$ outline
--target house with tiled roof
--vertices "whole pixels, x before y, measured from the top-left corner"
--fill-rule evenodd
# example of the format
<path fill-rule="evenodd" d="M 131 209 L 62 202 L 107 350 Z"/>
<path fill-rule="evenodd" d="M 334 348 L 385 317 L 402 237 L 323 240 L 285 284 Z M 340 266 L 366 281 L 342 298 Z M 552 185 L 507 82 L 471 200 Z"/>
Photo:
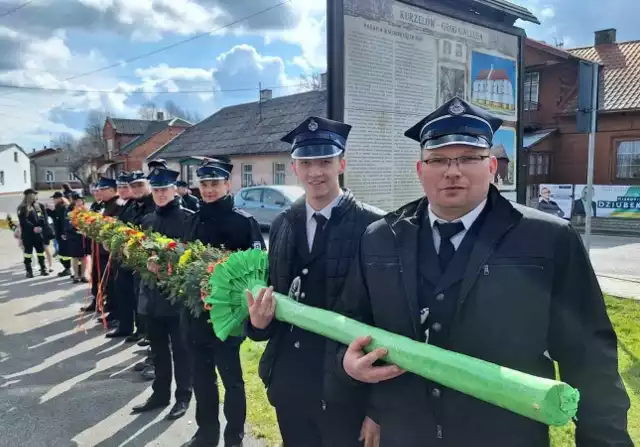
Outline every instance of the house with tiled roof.
<path fill-rule="evenodd" d="M 579 66 L 581 61 L 597 62 L 600 66 L 600 80 L 598 121 L 595 150 L 594 185 L 629 185 L 640 184 L 640 41 L 617 42 L 615 28 L 595 32 L 594 46 L 571 49 L 563 49 L 529 39 L 525 43 L 524 119 L 525 132 L 523 146 L 528 156 L 527 181 L 530 199 L 537 195 L 538 185 L 543 183 L 564 184 L 585 184 L 587 176 L 587 160 L 588 134 L 578 132 L 576 124 L 577 101 L 579 90 Z"/>
<path fill-rule="evenodd" d="M 290 146 L 279 140 L 309 116 L 326 116 L 326 89 L 272 98 L 270 90 L 262 91 L 260 101 L 225 107 L 188 129 L 150 156 L 148 160 L 160 158 L 165 159 L 173 169 L 180 170 L 182 179 L 195 186 L 195 170 L 200 160 L 196 157 L 228 157 L 234 165 L 232 176 L 232 189 L 236 190 L 241 187 L 259 184 L 298 184 L 290 165 Z"/>
<path fill-rule="evenodd" d="M 165 144 L 180 134 L 192 124 L 181 118 L 165 119 L 163 112 L 158 112 L 157 120 L 128 119 L 108 117 L 105 121 L 103 132 L 107 152 L 101 166 L 98 170 L 100 174 L 112 177 L 123 171 L 142 170 L 146 158 Z"/>

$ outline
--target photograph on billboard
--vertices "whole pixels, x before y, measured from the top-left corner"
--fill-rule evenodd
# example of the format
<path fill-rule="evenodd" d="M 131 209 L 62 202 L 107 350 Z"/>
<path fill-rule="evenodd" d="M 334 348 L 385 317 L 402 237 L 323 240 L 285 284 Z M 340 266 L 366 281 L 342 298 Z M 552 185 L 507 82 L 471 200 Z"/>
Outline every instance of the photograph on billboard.
<path fill-rule="evenodd" d="M 495 183 L 502 192 L 515 191 L 517 164 L 518 80 L 519 41 L 517 36 L 469 23 L 393 0 L 344 0 L 344 121 L 352 126 L 346 156 L 348 164 L 344 183 L 359 199 L 383 209 L 392 210 L 423 195 L 416 173 L 416 163 L 421 156 L 419 145 L 403 135 L 405 131 L 452 97 L 457 96 L 502 118 L 506 122 L 496 134 L 494 152 L 500 161 Z"/>
<path fill-rule="evenodd" d="M 627 218 L 640 218 L 640 186 L 616 185 L 593 185 L 593 199 L 589 207 L 587 199 L 587 185 L 575 185 L 574 192 L 574 199 L 572 209 L 572 217 L 580 218 L 584 218 L 587 212 L 591 212 L 592 217 Z"/>
<path fill-rule="evenodd" d="M 539 194 L 537 208 L 540 211 L 568 220 L 571 218 L 571 214 L 573 201 L 573 185 L 569 184 L 539 184 Z"/>

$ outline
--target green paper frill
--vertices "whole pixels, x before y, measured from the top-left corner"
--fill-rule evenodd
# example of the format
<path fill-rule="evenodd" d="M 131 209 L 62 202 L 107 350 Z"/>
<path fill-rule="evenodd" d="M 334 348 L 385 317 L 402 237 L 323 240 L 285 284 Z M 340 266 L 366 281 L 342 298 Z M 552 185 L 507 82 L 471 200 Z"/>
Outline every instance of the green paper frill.
<path fill-rule="evenodd" d="M 273 294 L 277 301 L 275 318 L 279 320 L 347 345 L 359 337 L 372 336 L 372 342 L 365 348 L 368 352 L 379 347 L 387 348 L 388 354 L 384 360 L 410 372 L 447 387 L 545 424 L 555 426 L 564 426 L 577 414 L 579 391 L 563 382 L 537 377 L 462 354 L 446 350 L 364 324 L 336 313 L 302 304 L 282 294 Z M 216 335 L 223 341 L 229 336 L 242 335 L 244 322 L 249 316 L 246 294 L 247 288 L 256 296 L 267 283 L 268 271 L 268 254 L 260 250 L 249 250 L 232 254 L 226 262 L 217 265 L 209 280 L 210 294 L 204 301 L 211 306 L 210 315 Z"/>

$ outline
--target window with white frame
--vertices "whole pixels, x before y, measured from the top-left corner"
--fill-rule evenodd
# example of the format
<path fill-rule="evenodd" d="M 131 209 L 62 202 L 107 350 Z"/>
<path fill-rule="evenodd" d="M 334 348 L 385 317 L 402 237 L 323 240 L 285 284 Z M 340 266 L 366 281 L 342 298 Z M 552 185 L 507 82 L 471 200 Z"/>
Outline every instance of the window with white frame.
<path fill-rule="evenodd" d="M 25 170 L 23 172 L 23 176 L 24 182 L 26 185 L 27 181 L 27 171 Z"/>
<path fill-rule="evenodd" d="M 253 166 L 250 164 L 242 164 L 242 187 L 252 186 L 253 184 Z"/>
<path fill-rule="evenodd" d="M 525 74 L 524 83 L 524 110 L 537 110 L 539 101 L 540 72 L 530 72 Z"/>
<path fill-rule="evenodd" d="M 621 179 L 640 179 L 640 140 L 631 140 L 618 142 L 616 152 L 616 178 Z"/>
<path fill-rule="evenodd" d="M 284 185 L 286 181 L 286 167 L 285 163 L 282 163 L 274 162 L 274 171 L 273 176 L 274 184 L 277 185 Z"/>
<path fill-rule="evenodd" d="M 53 171 L 51 170 L 46 170 L 45 173 L 45 182 L 50 183 L 56 182 L 55 181 L 55 175 Z"/>
<path fill-rule="evenodd" d="M 0 185 L 4 185 L 5 181 L 5 178 L 4 171 L 0 171 Z"/>
<path fill-rule="evenodd" d="M 74 174 L 72 173 L 74 172 L 69 172 L 68 175 L 68 181 L 75 181 L 76 179 Z"/>

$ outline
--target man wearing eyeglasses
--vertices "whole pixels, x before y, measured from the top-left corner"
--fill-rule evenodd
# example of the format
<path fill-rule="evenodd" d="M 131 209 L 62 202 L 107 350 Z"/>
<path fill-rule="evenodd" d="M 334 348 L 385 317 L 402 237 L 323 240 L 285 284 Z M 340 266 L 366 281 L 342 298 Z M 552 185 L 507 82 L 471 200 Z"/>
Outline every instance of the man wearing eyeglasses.
<path fill-rule="evenodd" d="M 426 196 L 375 222 L 365 231 L 341 300 L 344 313 L 366 323 L 426 343 L 541 377 L 555 378 L 554 361 L 558 363 L 561 378 L 580 391 L 581 397 L 577 420 L 576 441 L 579 446 L 633 446 L 627 431 L 627 414 L 630 404 L 618 372 L 616 335 L 609 320 L 599 285 L 579 236 L 565 220 L 507 201 L 491 183 L 497 168 L 497 159 L 490 154 L 494 135 L 503 121 L 455 97 L 407 131 L 405 135 L 421 144 L 416 170 Z M 370 383 L 367 414 L 380 425 L 380 447 L 413 447 L 442 444 L 451 447 L 486 446 L 548 447 L 549 427 L 401 370 L 393 365 L 378 365 L 393 345 L 362 353 L 370 338 L 361 338 L 352 343 L 338 359 L 346 381 Z"/>

